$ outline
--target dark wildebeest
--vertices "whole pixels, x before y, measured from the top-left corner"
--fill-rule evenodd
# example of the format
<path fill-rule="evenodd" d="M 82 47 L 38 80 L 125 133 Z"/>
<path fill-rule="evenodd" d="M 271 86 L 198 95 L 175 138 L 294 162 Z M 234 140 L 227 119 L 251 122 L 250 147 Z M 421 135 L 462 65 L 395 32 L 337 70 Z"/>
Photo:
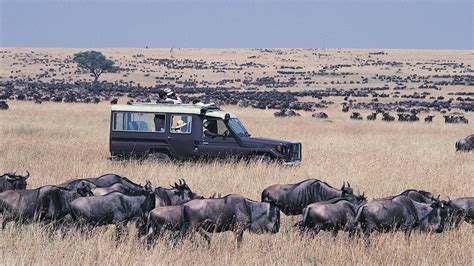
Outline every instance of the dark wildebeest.
<path fill-rule="evenodd" d="M 1 176 L 0 177 L 0 192 L 6 191 L 9 190 L 22 190 L 26 189 L 27 185 L 27 179 L 28 179 L 30 175 L 28 171 L 26 176 L 16 175 L 16 173 L 6 173 Z"/>
<path fill-rule="evenodd" d="M 324 112 L 318 112 L 320 113 L 316 113 L 312 114 L 313 119 L 314 118 L 321 119 L 327 119 L 328 117 L 328 115 Z"/>
<path fill-rule="evenodd" d="M 161 187 L 155 188 L 155 206 L 157 207 L 175 205 L 180 205 L 193 199 L 203 199 L 203 197 L 196 194 L 196 193 L 192 192 L 190 188 L 186 183 L 184 179 L 179 180 L 179 184 L 175 182 L 174 185 L 170 185 L 172 189 L 168 189 Z"/>
<path fill-rule="evenodd" d="M 395 120 L 395 117 L 392 116 L 388 113 L 383 113 L 382 118 L 383 122 L 384 121 L 390 122 Z"/>
<path fill-rule="evenodd" d="M 377 114 L 378 113 L 373 113 L 367 116 L 367 120 L 376 120 Z"/>
<path fill-rule="evenodd" d="M 431 123 L 433 120 L 434 116 L 432 115 L 428 115 L 428 116 L 424 118 L 424 121 L 427 123 Z"/>
<path fill-rule="evenodd" d="M 90 188 L 86 186 L 78 188 L 77 190 L 71 190 L 66 188 L 48 185 L 36 189 L 18 190 L 10 190 L 0 193 L 0 211 L 3 215 L 2 229 L 4 229 L 7 223 L 11 221 L 24 222 L 29 222 L 40 221 L 46 223 L 48 223 L 62 219 L 70 212 L 69 203 L 80 197 L 85 197 L 93 195 Z"/>
<path fill-rule="evenodd" d="M 95 188 L 96 187 L 105 187 L 113 185 L 117 183 L 121 183 L 127 188 L 134 191 L 142 191 L 143 187 L 140 185 L 133 182 L 127 178 L 114 174 L 106 174 L 99 177 L 95 178 L 73 179 L 65 182 L 59 185 L 60 186 L 65 187 L 71 189 L 76 189 L 83 186 L 85 184 L 90 185 Z"/>
<path fill-rule="evenodd" d="M 250 200 L 238 195 L 231 194 L 219 199 L 198 199 L 190 201 L 182 205 L 182 216 L 183 222 L 179 234 L 181 237 L 198 232 L 206 239 L 209 245 L 211 238 L 207 233 L 217 233 L 227 231 L 233 231 L 236 236 L 237 247 L 240 247 L 244 231 L 247 230 L 252 233 L 278 233 L 280 224 L 280 216 L 278 208 L 272 206 L 268 203 L 257 202 Z"/>
<path fill-rule="evenodd" d="M 144 226 L 147 213 L 155 207 L 155 199 L 152 187 L 148 180 L 142 195 L 138 196 L 131 196 L 125 195 L 119 192 L 114 192 L 101 196 L 94 196 L 86 198 L 79 198 L 70 203 L 71 209 L 71 216 L 78 226 L 83 225 L 101 226 L 103 225 L 114 224 L 116 228 L 117 237 L 120 237 L 128 222 L 133 221 L 139 230 L 139 234 L 143 234 Z"/>
<path fill-rule="evenodd" d="M 474 134 L 472 135 L 470 135 L 465 138 L 461 139 L 462 140 L 457 141 L 455 145 L 456 151 L 469 151 L 474 150 Z"/>
<path fill-rule="evenodd" d="M 356 112 L 353 112 L 350 117 L 350 119 L 357 120 L 361 120 L 363 119 L 360 113 Z"/>
<path fill-rule="evenodd" d="M 339 230 L 347 230 L 354 224 L 357 208 L 361 205 L 366 203 L 366 199 L 363 194 L 359 197 L 357 197 L 357 202 L 353 203 L 343 198 L 337 198 L 327 201 L 309 204 L 304 210 L 303 219 L 297 224 L 301 232 L 310 231 L 312 236 L 318 234 L 320 230 L 327 231 L 332 231 L 334 237 L 336 237 Z"/>
<path fill-rule="evenodd" d="M 439 201 L 430 204 L 415 202 L 408 197 L 403 195 L 397 195 L 397 196 L 378 199 L 365 204 L 359 207 L 354 223 L 351 227 L 349 235 L 353 236 L 359 223 L 366 239 L 373 231 L 386 232 L 398 230 L 404 230 L 406 239 L 409 239 L 412 231 L 417 227 L 423 231 L 427 231 L 442 232 L 444 228 L 444 223 L 446 220 L 446 213 Z"/>
<path fill-rule="evenodd" d="M 474 197 L 462 197 L 454 199 L 449 199 L 445 204 L 447 205 L 449 218 L 449 225 L 458 228 L 463 221 L 464 220 L 469 223 L 474 224 Z"/>
<path fill-rule="evenodd" d="M 350 199 L 348 200 L 356 199 L 350 184 L 346 185 L 345 182 L 340 190 L 332 187 L 326 183 L 322 181 L 314 179 L 310 179 L 294 184 L 278 184 L 267 187 L 261 194 L 261 201 L 270 203 L 280 209 L 285 215 L 298 215 L 303 213 L 303 209 L 308 205 L 312 203 L 330 200 L 331 199 L 340 197 Z"/>
<path fill-rule="evenodd" d="M 0 110 L 7 110 L 9 109 L 9 105 L 4 101 L 0 101 Z"/>

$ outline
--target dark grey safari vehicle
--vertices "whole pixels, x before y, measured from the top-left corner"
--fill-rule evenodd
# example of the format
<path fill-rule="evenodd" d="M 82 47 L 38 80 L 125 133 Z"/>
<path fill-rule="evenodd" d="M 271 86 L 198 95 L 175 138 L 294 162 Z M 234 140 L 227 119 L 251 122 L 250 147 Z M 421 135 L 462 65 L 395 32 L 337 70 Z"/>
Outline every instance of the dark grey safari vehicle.
<path fill-rule="evenodd" d="M 301 143 L 296 143 L 280 140 L 252 137 L 234 114 L 226 112 L 215 106 L 208 106 L 189 104 L 135 104 L 131 105 L 112 105 L 110 133 L 110 152 L 112 157 L 132 156 L 137 157 L 142 157 L 146 156 L 162 160 L 177 159 L 181 160 L 194 159 L 234 158 L 255 159 L 265 161 L 276 161 L 286 164 L 299 164 L 301 160 Z"/>

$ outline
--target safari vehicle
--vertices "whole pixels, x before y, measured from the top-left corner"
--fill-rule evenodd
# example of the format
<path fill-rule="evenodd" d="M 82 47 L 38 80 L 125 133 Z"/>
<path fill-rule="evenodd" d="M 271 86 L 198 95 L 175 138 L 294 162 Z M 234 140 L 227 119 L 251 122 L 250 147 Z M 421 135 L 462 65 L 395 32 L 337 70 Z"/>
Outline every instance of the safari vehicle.
<path fill-rule="evenodd" d="M 189 104 L 159 104 L 150 104 L 113 105 L 111 113 L 110 136 L 110 153 L 112 157 L 132 156 L 137 157 L 148 157 L 167 161 L 171 159 L 185 160 L 190 159 L 198 159 L 233 158 L 254 159 L 265 161 L 277 161 L 285 164 L 298 165 L 301 160 L 301 143 L 294 143 L 286 141 L 252 137 L 234 114 L 222 110 L 216 106 L 209 106 Z"/>

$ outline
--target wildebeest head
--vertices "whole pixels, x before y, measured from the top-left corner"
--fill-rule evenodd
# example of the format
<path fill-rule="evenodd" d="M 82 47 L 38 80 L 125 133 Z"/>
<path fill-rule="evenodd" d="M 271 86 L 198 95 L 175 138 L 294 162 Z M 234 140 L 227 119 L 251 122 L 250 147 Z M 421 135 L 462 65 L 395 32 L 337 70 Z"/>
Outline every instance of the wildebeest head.
<path fill-rule="evenodd" d="M 90 186 L 86 184 L 82 184 L 82 186 L 77 189 L 77 193 L 82 197 L 86 197 L 93 196 L 93 194 L 92 190 Z"/>
<path fill-rule="evenodd" d="M 192 191 L 188 185 L 186 183 L 184 179 L 180 179 L 178 184 L 175 181 L 174 185 L 171 185 L 174 195 L 179 196 L 180 200 L 185 202 L 194 199 L 203 199 L 203 197 L 198 195 Z"/>
<path fill-rule="evenodd" d="M 346 187 L 346 182 L 343 182 L 343 184 L 341 188 L 342 194 L 342 196 L 351 195 L 353 194 L 353 189 L 351 187 L 349 182 L 347 182 L 347 186 Z"/>
<path fill-rule="evenodd" d="M 424 230 L 439 233 L 443 232 L 446 222 L 448 218 L 448 213 L 447 206 L 439 199 L 440 195 L 436 198 L 432 197 L 432 202 L 430 206 L 432 209 L 425 217 L 421 217 L 422 224 L 426 224 Z"/>
<path fill-rule="evenodd" d="M 12 173 L 5 173 L 2 177 L 6 180 L 8 185 L 4 190 L 22 190 L 26 189 L 27 185 L 27 179 L 29 178 L 30 174 L 27 170 L 27 176 L 17 175 L 16 172 Z"/>

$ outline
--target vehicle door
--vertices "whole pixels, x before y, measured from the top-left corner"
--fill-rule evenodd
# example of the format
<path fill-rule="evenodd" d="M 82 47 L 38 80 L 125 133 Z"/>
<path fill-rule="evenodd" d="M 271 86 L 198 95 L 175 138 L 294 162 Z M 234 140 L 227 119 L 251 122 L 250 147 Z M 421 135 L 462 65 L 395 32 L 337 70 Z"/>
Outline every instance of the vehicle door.
<path fill-rule="evenodd" d="M 205 117 L 201 119 L 202 123 L 202 133 L 201 141 L 198 141 L 197 149 L 199 150 L 199 154 L 206 157 L 215 158 L 221 158 L 226 157 L 235 156 L 239 147 L 238 143 L 235 139 L 226 125 L 223 119 L 210 117 Z"/>
<path fill-rule="evenodd" d="M 190 114 L 168 114 L 169 127 L 167 131 L 168 132 L 167 141 L 173 152 L 176 157 L 183 158 L 188 158 L 194 156 L 195 141 L 193 132 L 196 130 L 194 125 L 196 117 Z"/>

